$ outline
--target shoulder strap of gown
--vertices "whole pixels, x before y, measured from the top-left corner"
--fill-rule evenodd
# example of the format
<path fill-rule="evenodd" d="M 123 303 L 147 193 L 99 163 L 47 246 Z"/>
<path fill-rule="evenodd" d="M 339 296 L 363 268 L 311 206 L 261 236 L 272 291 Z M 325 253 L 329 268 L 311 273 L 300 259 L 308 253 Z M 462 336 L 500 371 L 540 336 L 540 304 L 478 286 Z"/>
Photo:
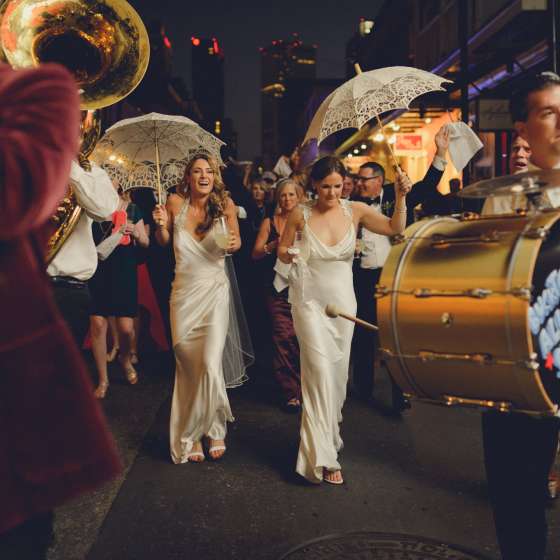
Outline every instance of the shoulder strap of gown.
<path fill-rule="evenodd" d="M 311 213 L 311 207 L 312 203 L 310 202 L 305 202 L 299 205 L 302 211 L 305 224 L 307 224 L 309 218 Z"/>
<path fill-rule="evenodd" d="M 180 230 L 184 228 L 184 223 L 188 206 L 188 199 L 186 198 L 183 203 L 174 223 L 174 228 Z"/>
<path fill-rule="evenodd" d="M 350 200 L 344 199 L 340 199 L 341 206 L 344 213 L 344 214 L 350 218 L 353 218 L 352 203 Z"/>

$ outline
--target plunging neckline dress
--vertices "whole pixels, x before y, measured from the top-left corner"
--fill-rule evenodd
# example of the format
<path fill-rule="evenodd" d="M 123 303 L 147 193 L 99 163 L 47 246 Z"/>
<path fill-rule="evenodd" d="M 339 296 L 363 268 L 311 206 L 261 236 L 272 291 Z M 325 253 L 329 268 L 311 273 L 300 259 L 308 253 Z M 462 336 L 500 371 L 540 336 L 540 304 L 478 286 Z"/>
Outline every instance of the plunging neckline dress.
<path fill-rule="evenodd" d="M 174 223 L 173 241 L 176 263 L 175 272 L 170 301 L 170 317 L 173 346 L 176 362 L 175 380 L 170 421 L 170 447 L 173 463 L 185 463 L 194 443 L 206 435 L 214 440 L 225 439 L 227 430 L 227 422 L 233 420 L 223 375 L 222 362 L 230 315 L 229 307 L 230 287 L 226 273 L 224 252 L 216 243 L 212 228 L 201 241 L 196 240 L 184 227 L 189 203 L 186 199 Z"/>
<path fill-rule="evenodd" d="M 294 265 L 290 280 L 290 298 L 295 329 L 300 348 L 302 393 L 303 401 L 299 451 L 297 460 L 296 471 L 311 482 L 318 483 L 323 480 L 323 468 L 330 470 L 339 470 L 338 454 L 343 444 L 340 434 L 340 426 L 347 385 L 351 343 L 354 323 L 341 318 L 330 319 L 325 312 L 326 305 L 332 304 L 351 314 L 356 314 L 356 301 L 353 285 L 352 267 L 356 241 L 356 235 L 352 217 L 352 203 L 341 199 L 341 207 L 348 220 L 348 231 L 337 244 L 330 246 L 323 243 L 311 229 L 308 222 L 312 212 L 313 202 L 302 206 L 304 218 L 303 242 L 307 244 L 308 260 Z"/>

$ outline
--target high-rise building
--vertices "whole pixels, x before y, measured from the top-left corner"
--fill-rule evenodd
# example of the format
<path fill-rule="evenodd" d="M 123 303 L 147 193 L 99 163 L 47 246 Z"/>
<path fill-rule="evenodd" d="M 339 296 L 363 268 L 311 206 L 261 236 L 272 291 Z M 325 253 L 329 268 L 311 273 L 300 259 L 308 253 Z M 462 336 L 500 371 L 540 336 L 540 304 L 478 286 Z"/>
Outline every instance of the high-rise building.
<path fill-rule="evenodd" d="M 224 116 L 224 54 L 216 38 L 191 37 L 192 63 L 192 79 L 193 97 L 203 116 L 204 122 L 200 124 L 210 131 L 220 135 Z"/>
<path fill-rule="evenodd" d="M 260 49 L 261 62 L 262 136 L 262 150 L 263 156 L 271 161 L 295 146 L 288 146 L 289 140 L 283 133 L 284 126 L 293 116 L 294 120 L 298 115 L 290 115 L 286 108 L 286 101 L 288 97 L 290 106 L 305 107 L 305 99 L 295 100 L 293 95 L 287 96 L 287 89 L 290 83 L 314 82 L 316 75 L 316 45 L 305 45 L 295 33 L 290 41 L 275 40 L 267 47 Z M 308 88 L 298 88 L 303 94 Z"/>
<path fill-rule="evenodd" d="M 355 71 L 354 64 L 358 62 L 363 70 L 370 70 L 369 57 L 372 50 L 373 39 L 374 21 L 361 17 L 355 33 L 346 45 L 346 78 L 349 79 L 355 76 Z M 384 49 L 384 54 L 386 53 L 387 49 Z"/>

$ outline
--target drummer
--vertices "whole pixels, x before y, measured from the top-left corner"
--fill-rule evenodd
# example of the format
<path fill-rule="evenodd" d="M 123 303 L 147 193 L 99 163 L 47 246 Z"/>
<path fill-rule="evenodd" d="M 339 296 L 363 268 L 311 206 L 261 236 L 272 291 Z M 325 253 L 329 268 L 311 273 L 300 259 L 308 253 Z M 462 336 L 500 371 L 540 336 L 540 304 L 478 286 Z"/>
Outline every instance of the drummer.
<path fill-rule="evenodd" d="M 558 444 L 559 418 L 535 418 L 523 414 L 488 412 L 482 418 L 483 443 L 488 485 L 500 549 L 504 560 L 532 559 L 537 560 L 545 557 L 547 527 L 545 513 L 548 476 Z M 510 110 L 515 128 L 519 135 L 531 147 L 529 170 L 560 168 L 560 76 L 551 72 L 544 72 L 528 78 L 510 100 Z M 514 213 L 517 207 L 512 196 L 508 194 L 500 204 L 500 213 Z"/>

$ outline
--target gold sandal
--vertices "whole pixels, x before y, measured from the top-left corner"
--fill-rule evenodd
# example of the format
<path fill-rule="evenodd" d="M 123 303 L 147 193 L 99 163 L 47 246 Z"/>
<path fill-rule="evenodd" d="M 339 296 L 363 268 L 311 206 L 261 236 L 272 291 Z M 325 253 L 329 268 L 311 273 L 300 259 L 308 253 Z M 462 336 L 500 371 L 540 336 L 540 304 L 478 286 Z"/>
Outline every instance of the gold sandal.
<path fill-rule="evenodd" d="M 119 351 L 119 346 L 113 346 L 113 347 L 110 353 L 107 354 L 107 358 L 106 359 L 108 363 L 113 362 L 117 356 Z"/>
<path fill-rule="evenodd" d="M 138 379 L 137 371 L 135 369 L 132 365 L 125 370 L 125 374 L 128 381 L 131 385 L 133 385 L 137 383 Z"/>
<path fill-rule="evenodd" d="M 95 390 L 94 393 L 95 398 L 100 399 L 101 399 L 105 398 L 109 383 L 108 381 L 102 381 Z"/>

